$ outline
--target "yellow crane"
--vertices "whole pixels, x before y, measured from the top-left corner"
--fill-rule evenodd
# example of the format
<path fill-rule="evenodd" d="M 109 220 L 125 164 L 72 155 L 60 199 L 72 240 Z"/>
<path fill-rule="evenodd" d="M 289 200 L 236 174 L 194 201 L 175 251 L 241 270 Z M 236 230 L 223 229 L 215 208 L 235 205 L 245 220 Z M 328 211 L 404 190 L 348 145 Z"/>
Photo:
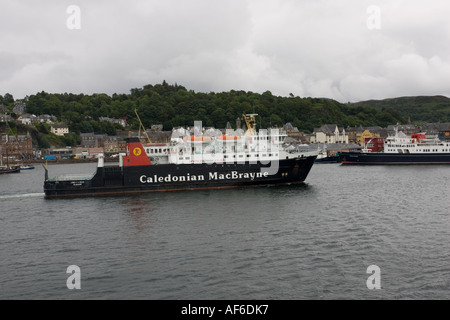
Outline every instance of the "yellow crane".
<path fill-rule="evenodd" d="M 142 129 L 147 139 L 149 144 L 151 143 L 151 139 L 150 139 L 144 126 L 143 125 L 143 124 L 137 112 L 137 109 L 134 110 L 140 125 L 139 128 L 138 133 L 138 137 L 140 140 L 141 136 L 141 129 Z"/>
<path fill-rule="evenodd" d="M 256 122 L 255 117 L 259 114 L 243 114 L 243 116 L 242 120 L 244 120 L 246 124 L 247 128 L 247 130 L 245 133 L 245 135 L 255 135 L 256 133 Z"/>

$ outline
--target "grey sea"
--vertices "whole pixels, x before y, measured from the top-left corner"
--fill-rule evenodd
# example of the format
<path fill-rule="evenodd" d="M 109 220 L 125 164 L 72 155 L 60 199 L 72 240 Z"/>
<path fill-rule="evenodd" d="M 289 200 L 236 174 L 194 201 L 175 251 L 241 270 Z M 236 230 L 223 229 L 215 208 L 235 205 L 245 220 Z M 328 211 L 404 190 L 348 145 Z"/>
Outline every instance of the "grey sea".
<path fill-rule="evenodd" d="M 233 300 L 321 300 L 450 299 L 450 166 L 383 166 L 349 167 L 336 164 L 315 164 L 304 185 L 205 191 L 195 191 L 146 194 L 132 196 L 44 200 L 43 189 L 44 169 L 39 165 L 33 170 L 0 176 L 0 300 L 64 299 Z M 66 173 L 94 173 L 96 164 L 49 165 L 50 176 Z M 79 273 L 68 271 L 69 266 L 78 266 Z M 81 288 L 68 289 L 77 282 Z"/>

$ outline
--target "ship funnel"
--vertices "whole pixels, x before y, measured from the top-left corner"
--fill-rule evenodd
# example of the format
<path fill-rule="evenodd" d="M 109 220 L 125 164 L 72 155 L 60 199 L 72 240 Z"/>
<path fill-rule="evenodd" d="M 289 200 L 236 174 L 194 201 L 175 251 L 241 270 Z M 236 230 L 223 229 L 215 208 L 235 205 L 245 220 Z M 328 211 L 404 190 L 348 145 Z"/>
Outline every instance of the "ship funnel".
<path fill-rule="evenodd" d="M 148 157 L 142 144 L 138 138 L 127 138 L 127 155 L 123 157 L 123 166 L 142 166 L 151 164 L 149 157 Z"/>

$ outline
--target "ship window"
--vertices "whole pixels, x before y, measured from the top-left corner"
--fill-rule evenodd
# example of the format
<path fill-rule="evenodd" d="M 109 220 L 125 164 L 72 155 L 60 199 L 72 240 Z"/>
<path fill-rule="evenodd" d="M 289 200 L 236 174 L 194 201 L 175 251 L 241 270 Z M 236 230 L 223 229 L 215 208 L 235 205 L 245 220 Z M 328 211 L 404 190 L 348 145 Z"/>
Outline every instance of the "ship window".
<path fill-rule="evenodd" d="M 243 156 L 244 155 L 239 155 L 239 158 L 242 158 Z"/>

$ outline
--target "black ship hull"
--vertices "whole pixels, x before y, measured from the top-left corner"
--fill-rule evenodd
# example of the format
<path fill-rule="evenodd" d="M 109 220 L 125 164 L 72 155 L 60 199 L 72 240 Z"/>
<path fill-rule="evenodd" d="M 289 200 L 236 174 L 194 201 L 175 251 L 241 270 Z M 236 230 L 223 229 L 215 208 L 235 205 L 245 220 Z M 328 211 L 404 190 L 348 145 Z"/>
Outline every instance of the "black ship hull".
<path fill-rule="evenodd" d="M 339 158 L 342 165 L 425 165 L 446 164 L 450 164 L 450 153 L 420 154 L 405 154 L 385 153 L 372 153 L 344 152 L 340 154 Z"/>
<path fill-rule="evenodd" d="M 317 158 L 315 161 L 315 163 L 338 163 L 340 160 L 339 156 L 330 156 L 328 157 L 318 159 L 320 158 Z"/>
<path fill-rule="evenodd" d="M 96 172 L 92 179 L 80 180 L 63 180 L 53 179 L 44 181 L 44 190 L 46 198 L 60 197 L 110 195 L 189 190 L 236 188 L 251 186 L 300 183 L 304 182 L 317 156 L 279 160 L 276 172 L 272 173 L 269 165 L 264 165 L 260 163 L 206 164 L 170 164 L 122 167 L 114 166 L 98 167 Z"/>
<path fill-rule="evenodd" d="M 9 168 L 0 168 L 0 174 L 17 173 L 19 173 L 21 171 L 20 167 L 11 167 Z"/>

